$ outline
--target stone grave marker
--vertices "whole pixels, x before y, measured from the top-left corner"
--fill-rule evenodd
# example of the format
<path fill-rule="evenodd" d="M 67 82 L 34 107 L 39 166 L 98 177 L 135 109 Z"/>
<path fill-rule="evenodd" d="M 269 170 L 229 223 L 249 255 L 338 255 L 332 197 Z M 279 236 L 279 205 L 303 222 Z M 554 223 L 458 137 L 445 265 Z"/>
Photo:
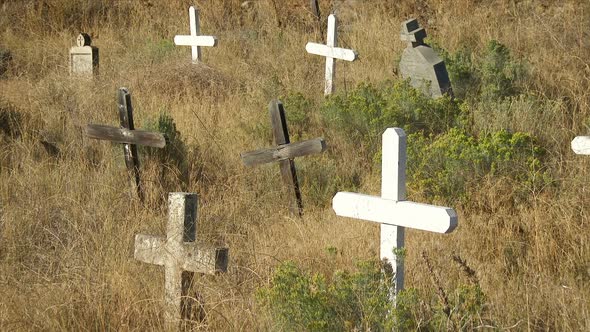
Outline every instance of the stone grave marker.
<path fill-rule="evenodd" d="M 136 234 L 134 257 L 141 262 L 163 266 L 165 270 L 165 309 L 164 316 L 167 330 L 177 330 L 182 321 L 190 319 L 194 313 L 194 309 L 200 305 L 196 299 L 190 296 L 189 292 L 195 273 L 210 274 L 227 271 L 228 259 L 228 248 L 219 248 L 202 245 L 196 241 L 197 235 L 197 212 L 198 196 L 193 193 L 177 193 L 169 193 L 168 204 L 168 216 L 166 236 L 156 236 L 140 234 Z"/>
<path fill-rule="evenodd" d="M 424 43 L 426 36 L 425 29 L 420 27 L 416 19 L 411 19 L 402 23 L 401 34 L 401 40 L 407 42 L 407 47 L 403 52 L 399 66 L 400 73 L 404 79 L 410 78 L 411 85 L 420 90 L 425 94 L 434 98 L 438 98 L 446 94 L 452 94 L 451 84 L 449 78 L 444 62 L 434 51 L 431 47 Z"/>
<path fill-rule="evenodd" d="M 573 139 L 571 143 L 571 147 L 574 152 L 574 153 L 582 155 L 590 155 L 590 136 L 578 136 Z"/>
<path fill-rule="evenodd" d="M 163 134 L 156 132 L 151 132 L 135 129 L 133 117 L 133 108 L 131 102 L 131 96 L 127 88 L 121 87 L 118 92 L 118 110 L 120 121 L 120 128 L 102 125 L 90 124 L 86 127 L 86 135 L 90 138 L 109 141 L 123 144 L 125 161 L 127 169 L 134 176 L 136 191 L 141 201 L 145 200 L 140 174 L 139 159 L 137 149 L 137 145 L 141 145 L 159 148 L 163 148 L 166 144 L 166 140 Z"/>
<path fill-rule="evenodd" d="M 390 288 L 390 297 L 393 302 L 397 293 L 403 289 L 404 283 L 404 275 L 403 258 L 398 258 L 395 252 L 404 247 L 405 228 L 411 228 L 441 233 L 449 233 L 454 230 L 458 222 L 456 212 L 450 208 L 406 201 L 406 135 L 402 128 L 389 128 L 383 133 L 382 152 L 382 172 L 381 197 L 347 192 L 338 192 L 333 199 L 333 209 L 337 215 L 351 218 L 371 221 L 379 223 L 381 228 L 380 251 L 381 260 L 392 268 L 393 278 Z"/>
<path fill-rule="evenodd" d="M 99 49 L 91 45 L 91 39 L 89 35 L 85 33 L 81 33 L 77 38 L 77 46 L 72 47 L 70 50 L 70 75 L 77 75 L 90 76 L 98 74 L 99 64 Z"/>
<path fill-rule="evenodd" d="M 192 52 L 192 63 L 196 64 L 203 60 L 201 60 L 201 46 L 208 46 L 213 47 L 217 45 L 217 37 L 213 36 L 206 36 L 200 35 L 200 29 L 199 12 L 192 5 L 189 9 L 189 13 L 190 35 L 175 35 L 174 40 L 175 45 L 184 46 L 191 46 Z"/>
<path fill-rule="evenodd" d="M 293 143 L 290 142 L 285 113 L 282 103 L 277 100 L 272 100 L 269 105 L 269 110 L 274 139 L 275 147 L 268 148 L 247 152 L 241 153 L 241 159 L 246 166 L 253 166 L 273 162 L 279 162 L 282 179 L 288 191 L 294 194 L 295 200 L 291 207 L 291 213 L 301 216 L 303 207 L 302 200 L 295 168 L 294 158 L 322 152 L 327 148 L 323 138 L 319 138 Z"/>
<path fill-rule="evenodd" d="M 348 61 L 352 61 L 356 60 L 358 55 L 356 51 L 353 50 L 336 47 L 337 43 L 337 19 L 333 14 L 329 14 L 328 20 L 327 41 L 327 45 L 309 42 L 306 45 L 306 50 L 308 53 L 326 57 L 325 82 L 325 88 L 324 95 L 331 95 L 334 91 L 335 60 L 340 59 Z"/>

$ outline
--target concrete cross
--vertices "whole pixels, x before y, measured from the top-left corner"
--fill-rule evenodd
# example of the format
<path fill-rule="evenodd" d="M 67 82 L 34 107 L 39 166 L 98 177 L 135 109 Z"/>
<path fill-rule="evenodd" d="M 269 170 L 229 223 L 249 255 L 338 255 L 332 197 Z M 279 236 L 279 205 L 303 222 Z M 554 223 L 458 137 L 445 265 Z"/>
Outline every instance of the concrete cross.
<path fill-rule="evenodd" d="M 120 121 L 120 128 L 102 125 L 90 124 L 86 127 L 86 135 L 91 138 L 110 141 L 123 144 L 125 161 L 128 171 L 134 175 L 137 192 L 140 200 L 144 201 L 144 195 L 140 175 L 139 159 L 137 149 L 137 145 L 141 145 L 160 148 L 165 147 L 166 141 L 165 136 L 158 132 L 151 132 L 140 130 L 135 130 L 133 118 L 133 108 L 131 102 L 131 96 L 127 88 L 123 87 L 118 90 L 118 110 Z"/>
<path fill-rule="evenodd" d="M 180 322 L 190 318 L 195 299 L 190 297 L 188 293 L 195 273 L 214 274 L 218 272 L 226 272 L 228 263 L 228 248 L 202 247 L 196 244 L 197 216 L 197 195 L 193 193 L 170 193 L 168 201 L 169 207 L 166 237 L 140 234 L 136 234 L 134 258 L 138 260 L 150 264 L 165 266 L 165 303 L 166 307 L 164 315 L 167 330 L 174 330 L 178 328 Z"/>
<path fill-rule="evenodd" d="M 300 216 L 302 215 L 302 201 L 293 158 L 325 151 L 326 147 L 325 141 L 321 138 L 313 139 L 295 143 L 290 142 L 285 113 L 282 103 L 277 100 L 272 100 L 269 105 L 269 110 L 275 145 L 277 146 L 243 153 L 241 153 L 242 162 L 247 166 L 252 166 L 272 162 L 279 162 L 282 178 L 288 190 L 294 193 L 296 204 L 291 206 L 291 212 Z"/>
<path fill-rule="evenodd" d="M 397 257 L 396 251 L 404 247 L 404 231 L 405 227 L 441 233 L 451 233 L 457 225 L 457 215 L 454 209 L 406 201 L 406 135 L 402 128 L 389 128 L 383 133 L 382 154 L 382 174 L 381 197 L 378 197 L 355 193 L 339 192 L 333 197 L 333 209 L 337 215 L 381 223 L 380 257 L 392 266 L 393 274 L 393 284 L 390 288 L 391 301 L 395 301 L 396 294 L 403 289 L 404 277 L 403 259 Z"/>
<path fill-rule="evenodd" d="M 424 44 L 424 40 L 427 36 L 426 32 L 424 28 L 420 27 L 418 21 L 415 19 L 411 19 L 406 21 L 402 24 L 402 30 L 400 34 L 400 39 L 407 42 L 409 47 L 416 47 Z"/>
<path fill-rule="evenodd" d="M 590 155 L 590 136 L 577 136 L 572 140 L 571 145 L 573 151 L 577 154 L 586 155 Z"/>
<path fill-rule="evenodd" d="M 213 36 L 204 36 L 200 35 L 200 31 L 199 12 L 192 5 L 189 9 L 190 31 L 190 35 L 175 35 L 174 40 L 175 45 L 186 46 L 191 46 L 192 52 L 192 63 L 195 64 L 201 61 L 201 53 L 200 46 L 209 46 L 213 47 L 217 45 L 217 37 Z"/>
<path fill-rule="evenodd" d="M 335 72 L 335 59 L 340 59 L 348 61 L 353 61 L 357 59 L 357 52 L 353 50 L 336 47 L 337 41 L 337 22 L 336 17 L 331 13 L 328 18 L 327 43 L 326 45 L 316 43 L 308 42 L 306 46 L 306 50 L 308 53 L 326 57 L 325 84 L 325 95 L 331 95 L 334 91 L 334 81 L 333 83 Z"/>

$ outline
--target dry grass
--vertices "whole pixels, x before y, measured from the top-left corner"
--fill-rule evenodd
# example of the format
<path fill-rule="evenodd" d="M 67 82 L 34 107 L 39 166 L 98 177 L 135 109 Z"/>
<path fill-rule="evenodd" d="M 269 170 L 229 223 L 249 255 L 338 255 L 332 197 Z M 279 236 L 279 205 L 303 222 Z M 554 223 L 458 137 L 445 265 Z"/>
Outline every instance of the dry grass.
<path fill-rule="evenodd" d="M 328 206 L 308 204 L 303 221 L 289 216 L 275 165 L 246 170 L 240 163 L 239 152 L 270 144 L 264 137 L 252 136 L 251 128 L 267 122 L 266 104 L 273 97 L 299 91 L 318 104 L 322 99 L 322 59 L 304 53 L 305 42 L 319 38 L 306 1 L 259 0 L 243 8 L 240 0 L 196 1 L 202 12 L 202 32 L 217 34 L 220 46 L 202 50 L 206 66 L 191 66 L 188 47 L 169 47 L 173 35 L 188 32 L 187 1 L 75 1 L 7 1 L 0 3 L 0 46 L 12 52 L 9 72 L 0 81 L 0 112 L 20 115 L 11 130 L 0 133 L 0 330 L 156 330 L 161 327 L 163 269 L 133 261 L 133 238 L 136 233 L 164 234 L 167 192 L 185 190 L 199 193 L 200 237 L 229 245 L 231 261 L 227 275 L 199 277 L 196 285 L 206 302 L 207 319 L 203 328 L 214 330 L 271 330 L 275 328 L 255 302 L 255 289 L 267 284 L 274 266 L 288 258 L 316 271 L 328 273 L 378 255 L 378 226 L 336 217 Z M 572 154 L 567 146 L 574 135 L 585 134 L 590 102 L 590 48 L 587 28 L 590 24 L 590 6 L 573 1 L 454 1 L 431 0 L 402 2 L 320 1 L 324 15 L 336 7 L 341 21 L 340 44 L 358 49 L 360 62 L 338 64 L 337 90 L 344 92 L 362 81 L 377 82 L 394 77 L 394 64 L 404 46 L 398 39 L 399 22 L 416 15 L 442 47 L 453 51 L 465 46 L 480 51 L 490 39 L 498 39 L 529 64 L 532 75 L 527 90 L 552 102 L 542 110 L 534 109 L 495 120 L 495 124 L 535 133 L 549 148 L 551 170 L 557 182 L 552 190 L 530 193 L 530 204 L 522 207 L 507 204 L 503 198 L 514 189 L 509 182 L 483 179 L 469 207 L 458 206 L 461 226 L 448 236 L 408 231 L 407 286 L 434 291 L 420 252 L 427 252 L 447 289 L 454 289 L 464 277 L 451 255 L 457 253 L 475 270 L 491 306 L 491 316 L 501 329 L 578 331 L 590 329 L 590 247 L 588 183 L 590 160 Z M 129 193 L 120 146 L 85 139 L 82 128 L 89 122 L 116 124 L 115 94 L 118 87 L 130 87 L 139 127 L 163 111 L 171 113 L 188 147 L 189 180 L 161 182 L 159 164 L 145 164 L 148 200 L 144 206 Z M 67 52 L 79 30 L 90 33 L 101 52 L 101 75 L 90 81 L 73 79 L 67 73 Z M 363 192 L 378 193 L 379 178 L 371 175 L 362 184 Z M 350 165 L 365 164 L 354 152 L 344 152 L 340 160 L 350 160 Z M 334 246 L 341 252 L 334 261 L 326 257 L 324 248 Z M 346 146 L 341 137 L 325 137 L 334 148 Z M 60 150 L 53 154 L 40 141 L 49 142 Z M 490 123 L 480 114 L 482 124 Z"/>

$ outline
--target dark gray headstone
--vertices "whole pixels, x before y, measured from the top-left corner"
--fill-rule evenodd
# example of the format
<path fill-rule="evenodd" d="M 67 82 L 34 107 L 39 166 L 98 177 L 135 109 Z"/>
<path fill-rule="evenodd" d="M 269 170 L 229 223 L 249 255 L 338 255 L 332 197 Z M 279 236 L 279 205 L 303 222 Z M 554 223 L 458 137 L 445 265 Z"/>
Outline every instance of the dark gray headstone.
<path fill-rule="evenodd" d="M 98 73 L 99 61 L 99 49 L 91 45 L 91 39 L 89 35 L 85 33 L 81 33 L 77 39 L 77 46 L 70 48 L 70 73 L 80 75 L 91 76 Z"/>
<path fill-rule="evenodd" d="M 422 91 L 426 94 L 434 98 L 440 97 L 445 94 L 452 94 L 451 85 L 447 71 L 444 62 L 434 51 L 431 47 L 424 43 L 426 35 L 425 29 L 420 27 L 416 19 L 411 19 L 402 23 L 401 36 L 401 40 L 407 42 L 407 47 L 403 52 L 399 66 L 399 71 L 404 79 L 410 78 L 412 86 Z"/>

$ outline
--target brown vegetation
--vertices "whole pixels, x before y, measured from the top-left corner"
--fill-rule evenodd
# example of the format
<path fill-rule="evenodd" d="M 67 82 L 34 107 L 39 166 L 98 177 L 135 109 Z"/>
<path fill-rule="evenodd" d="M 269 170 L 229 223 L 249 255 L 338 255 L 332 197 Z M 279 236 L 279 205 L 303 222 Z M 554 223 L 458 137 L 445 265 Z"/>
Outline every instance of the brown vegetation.
<path fill-rule="evenodd" d="M 157 330 L 162 326 L 163 269 L 133 260 L 133 239 L 136 233 L 164 234 L 167 192 L 188 191 L 199 193 L 199 238 L 225 244 L 231 249 L 228 274 L 200 277 L 195 285 L 205 301 L 206 319 L 202 328 L 224 331 L 274 330 L 274 326 L 254 298 L 256 289 L 267 284 L 276 263 L 290 259 L 309 269 L 327 274 L 378 255 L 378 225 L 335 217 L 328 202 L 306 202 L 311 189 L 303 183 L 304 219 L 291 217 L 275 164 L 248 169 L 241 165 L 239 153 L 269 145 L 270 134 L 252 135 L 268 126 L 266 106 L 271 98 L 298 91 L 318 105 L 323 99 L 323 60 L 304 51 L 306 41 L 319 41 L 316 22 L 305 0 L 195 1 L 201 12 L 202 33 L 218 35 L 219 47 L 203 49 L 204 66 L 190 66 L 190 49 L 172 45 L 173 35 L 188 33 L 188 1 L 45 0 L 37 1 L 7 0 L 0 2 L 0 49 L 10 50 L 8 69 L 0 78 L 0 330 Z M 405 46 L 398 38 L 401 21 L 416 16 L 442 48 L 453 52 L 464 47 L 480 52 L 491 38 L 501 42 L 528 65 L 531 73 L 524 90 L 547 101 L 538 109 L 514 106 L 514 112 L 494 117 L 481 108 L 473 111 L 473 122 L 482 131 L 507 126 L 536 135 L 549 152 L 548 167 L 554 180 L 549 190 L 528 190 L 527 205 L 507 200 L 516 185 L 500 177 L 482 179 L 471 192 L 469 204 L 455 206 L 460 218 L 458 230 L 448 236 L 407 231 L 406 285 L 436 294 L 438 288 L 454 290 L 468 270 L 489 298 L 489 314 L 498 328 L 575 331 L 590 330 L 590 194 L 590 158 L 573 155 L 568 144 L 575 135 L 586 134 L 590 110 L 590 4 L 574 1 L 456 0 L 388 1 L 320 0 L 322 16 L 336 9 L 341 23 L 339 44 L 357 49 L 361 60 L 354 63 L 338 62 L 337 91 L 344 93 L 361 82 L 377 82 L 396 77 L 395 64 Z M 87 123 L 117 124 L 116 90 L 124 85 L 131 90 L 138 128 L 165 112 L 172 116 L 186 145 L 187 178 L 172 167 L 162 176 L 162 165 L 149 158 L 143 165 L 147 191 L 147 203 L 140 203 L 129 188 L 120 146 L 88 139 L 82 132 Z M 100 75 L 92 80 L 74 79 L 68 75 L 68 51 L 80 31 L 88 32 L 101 53 Z M 344 173 L 357 166 L 371 174 L 370 161 L 361 159 L 343 137 L 333 137 L 313 120 L 313 137 L 324 135 L 330 148 L 342 152 L 336 162 L 328 155 L 306 157 L 332 164 Z M 379 175 L 364 176 L 359 190 L 373 195 L 379 192 Z M 324 254 L 326 247 L 337 247 L 341 255 L 329 260 Z M 430 269 L 436 269 L 441 285 L 431 284 Z M 420 199 L 420 193 L 410 186 L 409 198 Z M 429 256 L 428 266 L 422 261 L 422 251 Z"/>

